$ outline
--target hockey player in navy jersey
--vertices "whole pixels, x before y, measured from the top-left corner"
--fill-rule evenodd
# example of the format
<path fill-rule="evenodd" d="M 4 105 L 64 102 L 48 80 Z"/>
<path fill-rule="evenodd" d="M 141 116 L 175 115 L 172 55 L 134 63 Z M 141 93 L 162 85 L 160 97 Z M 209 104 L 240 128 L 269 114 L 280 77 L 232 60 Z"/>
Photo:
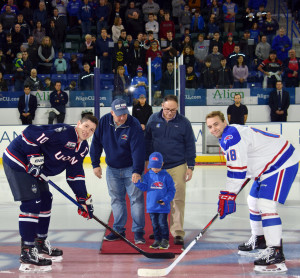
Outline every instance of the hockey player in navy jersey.
<path fill-rule="evenodd" d="M 54 176 L 59 174 L 66 170 L 66 179 L 69 185 L 76 196 L 77 200 L 85 209 L 86 211 L 78 210 L 79 214 L 88 219 L 92 218 L 93 214 L 93 209 L 91 196 L 87 192 L 83 164 L 84 157 L 88 154 L 89 150 L 88 144 L 86 140 L 93 135 L 98 124 L 97 118 L 89 114 L 84 116 L 77 124 L 76 127 L 64 124 L 37 126 L 32 125 L 27 127 L 21 134 L 12 141 L 6 149 L 3 155 L 3 164 L 6 176 L 12 192 L 15 201 L 20 201 L 19 228 L 21 239 L 20 271 L 26 272 L 37 271 L 47 271 L 51 270 L 52 259 L 58 261 L 62 259 L 63 250 L 52 248 L 47 238 L 51 212 L 52 200 L 52 196 L 47 183 L 40 177 L 41 173 L 45 176 Z"/>
<path fill-rule="evenodd" d="M 298 171 L 299 155 L 296 151 L 293 145 L 279 135 L 268 133 L 251 127 L 239 125 L 228 125 L 222 112 L 218 111 L 213 111 L 206 116 L 206 120 L 207 126 L 211 134 L 219 139 L 220 146 L 227 160 L 227 173 L 226 188 L 220 192 L 219 198 L 218 209 L 221 220 L 227 215 L 236 211 L 235 198 L 246 177 L 254 180 L 250 193 L 247 200 L 250 214 L 250 223 L 252 235 L 248 242 L 242 244 L 238 247 L 240 255 L 251 255 L 256 257 L 254 270 L 259 273 L 282 273 L 287 271 L 282 246 L 282 222 L 277 210 L 278 203 L 284 204 L 296 175 Z M 264 249 L 254 255 L 253 253 L 258 249 Z"/>

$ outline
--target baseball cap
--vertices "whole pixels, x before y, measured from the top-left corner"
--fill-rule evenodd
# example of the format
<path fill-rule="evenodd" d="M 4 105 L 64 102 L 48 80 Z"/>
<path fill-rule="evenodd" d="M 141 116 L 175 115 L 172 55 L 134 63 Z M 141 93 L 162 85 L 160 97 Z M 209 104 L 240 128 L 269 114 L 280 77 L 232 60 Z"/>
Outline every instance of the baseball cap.
<path fill-rule="evenodd" d="M 233 37 L 233 34 L 231 32 L 226 35 L 229 37 Z"/>
<path fill-rule="evenodd" d="M 163 157 L 161 153 L 157 152 L 153 152 L 149 157 L 149 160 L 148 169 L 153 168 L 162 168 L 163 161 Z"/>
<path fill-rule="evenodd" d="M 143 72 L 143 68 L 139 66 L 137 69 L 137 72 Z"/>
<path fill-rule="evenodd" d="M 128 107 L 127 109 L 126 101 L 122 99 L 117 99 L 113 101 L 111 105 L 112 110 L 115 114 L 116 116 L 120 116 L 124 114 L 129 114 Z"/>
<path fill-rule="evenodd" d="M 147 97 L 143 94 L 139 95 L 139 98 L 145 98 Z"/>

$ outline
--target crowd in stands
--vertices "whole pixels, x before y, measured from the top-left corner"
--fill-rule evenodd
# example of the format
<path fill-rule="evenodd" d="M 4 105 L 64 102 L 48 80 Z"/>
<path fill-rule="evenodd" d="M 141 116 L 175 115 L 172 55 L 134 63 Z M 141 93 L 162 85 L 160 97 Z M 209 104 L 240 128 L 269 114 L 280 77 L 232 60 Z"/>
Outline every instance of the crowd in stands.
<path fill-rule="evenodd" d="M 160 99 L 165 95 L 165 91 L 174 89 L 174 59 L 183 53 L 183 62 L 186 67 L 186 88 L 241 88 L 250 87 L 249 83 L 264 87 L 275 87 L 276 80 L 283 79 L 286 86 L 299 86 L 299 78 L 300 62 L 285 31 L 265 8 L 266 0 L 249 0 L 247 6 L 242 0 L 207 0 L 203 1 L 163 0 L 110 1 L 106 0 L 74 0 L 28 1 L 9 0 L 0 2 L 0 90 L 22 91 L 25 84 L 29 84 L 31 90 L 42 89 L 52 89 L 57 75 L 64 75 L 62 86 L 79 90 L 93 90 L 93 70 L 96 64 L 96 57 L 100 58 L 100 73 L 111 76 L 111 84 L 106 87 L 112 90 L 113 97 L 125 97 L 129 103 L 139 98 L 139 94 L 131 92 L 137 88 L 137 83 L 132 86 L 132 80 L 138 81 L 137 77 L 143 75 L 147 83 L 148 58 L 151 58 L 152 81 L 157 95 Z M 147 85 L 142 86 L 147 89 Z"/>

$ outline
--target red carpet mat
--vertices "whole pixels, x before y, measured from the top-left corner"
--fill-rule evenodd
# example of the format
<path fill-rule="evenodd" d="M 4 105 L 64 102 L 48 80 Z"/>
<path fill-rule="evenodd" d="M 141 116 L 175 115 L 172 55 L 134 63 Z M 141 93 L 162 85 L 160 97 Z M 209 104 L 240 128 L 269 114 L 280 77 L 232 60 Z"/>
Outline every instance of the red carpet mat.
<path fill-rule="evenodd" d="M 148 248 L 153 242 L 155 240 L 149 239 L 149 235 L 153 233 L 152 225 L 149 214 L 145 212 L 145 233 L 144 237 L 146 241 L 146 244 L 138 244 L 137 246 L 141 249 L 147 252 L 172 252 L 176 254 L 179 254 L 183 251 L 181 250 L 182 246 L 180 245 L 173 245 L 173 238 L 170 233 L 170 245 L 169 249 L 165 250 L 159 250 Z M 111 242 L 103 240 L 101 250 L 100 250 L 102 254 L 139 254 L 139 252 L 137 251 L 128 244 L 122 240 L 115 241 Z M 126 196 L 126 202 L 127 206 L 128 218 L 126 226 L 126 238 L 134 244 L 134 234 L 131 230 L 132 224 L 132 220 L 130 212 L 130 205 L 128 196 Z M 113 214 L 111 213 L 108 224 L 111 227 L 113 227 L 113 220 L 114 222 Z M 107 229 L 105 235 L 107 235 L 111 232 Z"/>

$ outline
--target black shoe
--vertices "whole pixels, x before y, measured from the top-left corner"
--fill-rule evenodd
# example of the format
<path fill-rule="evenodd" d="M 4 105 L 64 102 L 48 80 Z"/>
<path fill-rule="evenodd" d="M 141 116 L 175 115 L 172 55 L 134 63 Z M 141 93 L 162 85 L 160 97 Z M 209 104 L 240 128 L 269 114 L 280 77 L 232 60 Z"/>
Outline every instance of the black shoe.
<path fill-rule="evenodd" d="M 35 246 L 37 249 L 39 254 L 45 254 L 51 256 L 61 256 L 63 255 L 63 251 L 57 248 L 52 248 L 50 244 L 49 240 L 40 238 L 36 238 L 35 241 Z"/>
<path fill-rule="evenodd" d="M 255 249 L 265 249 L 267 248 L 266 243 L 264 236 L 265 235 L 255 236 L 257 235 L 252 235 L 248 241 L 248 242 L 241 244 L 238 246 L 238 250 L 246 252 L 249 252 Z"/>
<path fill-rule="evenodd" d="M 32 264 L 38 266 L 47 266 L 52 265 L 52 261 L 50 259 L 46 259 L 39 256 L 37 248 L 29 246 L 22 246 L 22 248 L 20 258 L 20 262 L 26 264 Z"/>
<path fill-rule="evenodd" d="M 104 240 L 109 241 L 116 241 L 121 239 L 120 237 L 111 232 L 109 235 L 104 236 Z M 123 232 L 119 234 L 122 235 L 124 238 L 125 236 L 125 232 Z"/>
<path fill-rule="evenodd" d="M 149 247 L 153 249 L 158 249 L 160 246 L 160 241 L 155 240 L 151 246 Z"/>
<path fill-rule="evenodd" d="M 276 264 L 284 263 L 285 262 L 285 258 L 282 249 L 282 247 L 278 246 L 280 247 L 268 247 L 263 251 L 258 259 L 254 261 L 254 265 L 265 266 Z"/>
<path fill-rule="evenodd" d="M 154 234 L 150 234 L 149 237 L 149 239 L 154 239 Z"/>
<path fill-rule="evenodd" d="M 179 236 L 176 236 L 174 239 L 174 244 L 177 245 L 184 245 L 184 242 L 183 237 Z"/>
<path fill-rule="evenodd" d="M 162 239 L 162 241 L 161 241 L 159 249 L 168 249 L 170 245 L 169 246 L 169 241 L 166 239 Z"/>

